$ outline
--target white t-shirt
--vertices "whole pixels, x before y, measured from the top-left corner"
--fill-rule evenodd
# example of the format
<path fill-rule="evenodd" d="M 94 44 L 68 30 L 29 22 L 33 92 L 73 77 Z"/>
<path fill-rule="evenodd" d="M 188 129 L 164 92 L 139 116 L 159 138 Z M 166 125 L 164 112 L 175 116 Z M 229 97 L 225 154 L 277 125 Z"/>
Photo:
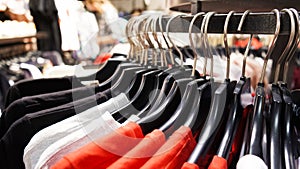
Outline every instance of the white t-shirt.
<path fill-rule="evenodd" d="M 240 158 L 237 164 L 236 169 L 268 169 L 267 165 L 265 163 L 261 158 L 254 155 L 253 155 L 250 154 L 246 155 Z"/>
<path fill-rule="evenodd" d="M 52 144 L 66 136 L 80 129 L 86 129 L 86 126 L 92 121 L 102 116 L 106 112 L 112 112 L 124 106 L 129 103 L 129 101 L 126 95 L 123 93 L 113 98 L 112 98 L 106 102 L 99 105 L 95 107 L 89 109 L 81 113 L 76 115 L 57 123 L 50 126 L 40 131 L 32 137 L 29 143 L 25 148 L 23 158 L 24 163 L 26 168 L 34 168 L 41 154 Z M 102 118 L 99 119 L 103 122 Z"/>
<path fill-rule="evenodd" d="M 139 118 L 133 115 L 125 122 L 122 125 L 114 120 L 110 113 L 107 112 L 100 118 L 94 120 L 83 128 L 82 128 L 58 141 L 54 143 L 45 150 L 41 155 L 34 169 L 47 169 L 54 165 L 66 155 L 93 141 L 93 140 L 98 139 L 114 131 L 118 128 L 125 125 L 130 121 L 136 122 Z"/>

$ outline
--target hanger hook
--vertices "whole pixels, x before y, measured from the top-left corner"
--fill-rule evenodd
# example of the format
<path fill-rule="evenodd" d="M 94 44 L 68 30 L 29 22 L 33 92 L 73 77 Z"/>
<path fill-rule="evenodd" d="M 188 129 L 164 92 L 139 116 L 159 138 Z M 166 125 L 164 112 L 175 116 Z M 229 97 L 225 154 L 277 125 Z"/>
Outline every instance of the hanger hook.
<path fill-rule="evenodd" d="M 151 39 L 149 35 L 149 33 L 154 31 L 153 25 L 154 19 L 153 15 L 151 18 L 151 15 L 148 19 L 149 21 L 145 26 L 147 31 L 145 33 L 146 38 L 149 44 L 150 44 L 150 48 L 152 48 L 152 64 L 155 66 L 157 66 L 157 55 L 158 55 L 154 44 Z"/>
<path fill-rule="evenodd" d="M 161 43 L 160 43 L 157 35 L 156 24 L 159 18 L 159 17 L 156 16 L 154 19 L 153 25 L 152 25 L 154 29 L 154 31 L 152 33 L 153 36 L 158 45 L 160 51 L 161 59 L 161 66 L 163 67 L 165 64 L 167 67 L 167 63 L 165 55 L 163 51 L 163 48 Z"/>
<path fill-rule="evenodd" d="M 243 58 L 242 73 L 242 78 L 245 78 L 246 67 L 246 63 L 248 54 L 251 47 L 252 40 L 253 38 L 253 34 L 250 34 L 250 37 L 248 42 L 246 48 Z M 243 14 L 241 18 L 240 23 L 239 23 L 237 31 L 240 31 L 238 32 L 242 31 L 242 27 L 247 16 L 248 15 L 249 15 L 251 11 L 250 10 L 246 10 Z"/>
<path fill-rule="evenodd" d="M 227 60 L 227 66 L 226 75 L 226 79 L 229 79 L 230 73 L 230 50 L 228 44 L 228 37 L 227 39 L 228 27 L 231 16 L 234 14 L 234 11 L 230 11 L 227 15 L 224 26 L 224 42 L 226 54 Z"/>
<path fill-rule="evenodd" d="M 288 53 L 292 50 L 293 46 L 293 44 L 295 36 L 295 21 L 293 13 L 288 9 L 283 9 L 282 12 L 288 13 L 288 14 L 290 18 L 291 27 L 290 30 L 290 34 L 288 42 L 285 49 L 284 50 L 277 61 L 276 66 L 275 73 L 274 82 L 276 85 L 279 79 L 279 75 L 281 67 L 281 63 L 287 58 Z"/>
<path fill-rule="evenodd" d="M 208 12 L 204 19 L 205 21 L 201 23 L 203 23 L 201 27 L 201 35 L 202 37 L 204 33 L 204 37 L 201 38 L 204 40 L 204 46 L 206 50 L 203 51 L 206 51 L 206 56 L 210 56 L 208 57 L 211 58 L 210 77 L 211 78 L 213 78 L 213 66 L 214 64 L 212 52 L 208 42 L 208 27 L 210 18 L 217 12 Z M 206 67 L 207 63 L 207 57 L 206 57 L 204 67 Z"/>
<path fill-rule="evenodd" d="M 293 57 L 298 47 L 300 41 L 299 37 L 300 37 L 299 25 L 300 27 L 299 20 L 299 15 L 298 11 L 292 8 L 290 8 L 290 12 L 291 10 L 294 14 L 294 17 L 296 17 L 295 24 L 296 29 L 297 27 L 296 31 L 298 31 L 298 32 L 295 37 L 294 42 L 295 40 L 294 46 L 291 48 L 293 48 L 288 55 L 284 66 L 283 83 L 287 83 L 287 77 L 289 65 L 289 63 Z"/>
<path fill-rule="evenodd" d="M 134 43 L 135 47 L 134 50 L 135 48 L 134 52 L 135 52 L 136 61 L 139 61 L 140 59 L 138 55 L 140 55 L 137 53 L 141 50 L 142 46 L 142 43 L 141 45 L 139 34 L 138 27 L 141 21 L 145 16 L 138 16 L 140 17 L 136 17 L 132 24 L 131 29 L 130 31 L 132 32 L 133 42 L 135 42 L 137 43 Z"/>
<path fill-rule="evenodd" d="M 134 24 L 137 18 L 138 17 L 134 17 L 130 19 L 126 26 L 126 30 L 125 30 L 128 41 L 130 45 L 130 49 L 129 53 L 127 57 L 127 60 L 131 59 L 135 53 L 135 50 L 136 46 L 132 38 L 133 34 L 132 35 L 133 25 Z"/>
<path fill-rule="evenodd" d="M 171 22 L 175 19 L 179 17 L 186 16 L 188 15 L 174 15 L 176 16 L 172 16 L 167 23 L 166 28 L 167 37 L 170 42 L 177 52 L 179 53 L 181 62 L 180 61 L 180 66 L 183 67 L 183 55 L 182 53 L 173 41 L 171 37 L 170 38 L 170 34 L 169 31 Z"/>
<path fill-rule="evenodd" d="M 276 19 L 276 24 L 275 33 L 269 48 L 266 56 L 264 59 L 264 63 L 263 65 L 262 72 L 259 83 L 262 85 L 263 85 L 263 83 L 265 76 L 266 69 L 268 60 L 273 51 L 275 47 L 275 43 L 276 43 L 280 32 L 280 28 L 281 24 L 280 19 L 280 11 L 279 13 L 278 9 L 275 9 L 271 11 L 274 12 Z"/>
<path fill-rule="evenodd" d="M 197 56 L 198 58 L 195 45 L 193 41 L 192 34 L 192 29 L 194 25 L 194 23 L 198 17 L 203 15 L 206 13 L 199 13 L 195 15 L 194 16 L 191 21 L 189 27 L 189 37 L 190 43 L 193 53 L 194 61 L 192 75 L 194 78 L 195 74 L 197 60 Z M 207 73 L 205 72 L 207 71 L 203 72 L 203 73 Z"/>
<path fill-rule="evenodd" d="M 125 28 L 125 33 L 128 41 L 130 45 L 129 53 L 128 54 L 126 59 L 128 59 L 126 60 L 130 59 L 133 49 L 133 43 L 132 45 L 133 41 L 132 43 L 130 36 L 129 38 L 129 28 L 131 23 L 133 19 L 132 17 L 128 22 Z"/>
<path fill-rule="evenodd" d="M 171 61 L 171 63 L 174 67 L 175 63 L 174 58 L 172 51 L 172 49 L 166 37 L 165 36 L 163 29 L 162 22 L 163 15 L 162 13 L 159 17 L 159 25 L 160 31 L 165 42 L 168 49 L 169 54 Z"/>
<path fill-rule="evenodd" d="M 140 63 L 142 64 L 146 64 L 146 62 L 144 62 L 147 58 L 147 53 L 148 45 L 146 43 L 144 37 L 143 39 L 144 32 L 143 34 L 144 29 L 143 31 L 143 26 L 145 23 L 147 19 L 146 15 L 145 17 L 141 17 L 140 21 L 137 23 L 136 28 L 137 34 L 137 38 L 141 47 L 142 51 L 141 50 Z"/>
<path fill-rule="evenodd" d="M 143 29 L 143 33 L 141 34 L 144 36 L 140 36 L 149 44 L 146 47 L 144 54 L 144 62 L 146 66 L 148 63 L 148 59 L 149 55 L 148 52 L 149 48 L 152 48 L 153 50 L 154 46 L 153 43 L 152 43 L 150 38 L 148 34 L 148 33 L 151 29 L 151 27 L 149 27 L 149 23 L 150 25 L 152 21 L 152 18 L 150 17 L 148 18 L 144 18 L 143 28 L 141 29 Z"/>

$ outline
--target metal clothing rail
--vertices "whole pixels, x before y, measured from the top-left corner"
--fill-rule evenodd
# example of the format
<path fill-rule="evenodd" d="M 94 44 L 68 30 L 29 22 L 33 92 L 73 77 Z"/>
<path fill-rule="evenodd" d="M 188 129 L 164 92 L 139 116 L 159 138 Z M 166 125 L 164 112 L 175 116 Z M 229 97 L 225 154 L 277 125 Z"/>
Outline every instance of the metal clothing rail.
<path fill-rule="evenodd" d="M 189 13 L 193 13 L 193 14 L 204 11 L 206 12 L 210 11 L 214 11 L 222 13 L 226 13 L 232 10 L 239 12 L 242 12 L 249 9 L 250 10 L 254 12 L 261 12 L 270 11 L 275 8 L 279 9 L 288 8 L 292 7 L 298 10 L 300 10 L 300 3 L 296 0 L 191 0 L 191 2 L 187 3 L 179 4 L 170 8 L 171 10 Z"/>
<path fill-rule="evenodd" d="M 265 13 L 250 13 L 246 18 L 242 27 L 242 29 L 239 33 L 237 30 L 240 20 L 242 16 L 242 13 L 235 13 L 230 19 L 228 29 L 228 34 L 274 34 L 275 30 L 276 23 L 276 19 L 274 13 L 270 12 Z M 224 25 L 227 14 L 216 14 L 209 20 L 208 33 L 223 34 L 224 30 Z M 192 20 L 192 16 L 182 16 L 184 17 L 174 19 L 170 25 L 170 32 L 188 32 L 189 26 L 190 21 Z M 290 29 L 290 21 L 289 16 L 285 13 L 281 13 L 281 24 L 280 35 L 289 35 Z M 204 16 L 199 16 L 195 23 L 194 22 L 195 27 L 200 28 Z M 169 17 L 165 17 L 162 21 L 164 32 L 166 31 L 166 27 Z M 197 31 L 196 28 L 192 32 L 199 32 L 199 28 Z M 157 30 L 159 30 L 159 24 L 157 24 Z"/>

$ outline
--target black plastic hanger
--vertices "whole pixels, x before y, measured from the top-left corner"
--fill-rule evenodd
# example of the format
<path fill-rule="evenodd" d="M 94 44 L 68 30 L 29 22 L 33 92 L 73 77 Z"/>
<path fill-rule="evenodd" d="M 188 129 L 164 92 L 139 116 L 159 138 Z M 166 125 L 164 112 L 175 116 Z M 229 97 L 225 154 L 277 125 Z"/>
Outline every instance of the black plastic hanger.
<path fill-rule="evenodd" d="M 123 63 L 124 63 L 124 61 L 118 60 L 108 60 L 102 68 L 98 71 L 95 74 L 83 77 L 78 77 L 79 80 L 84 81 L 91 80 L 91 79 L 95 80 L 94 79 L 98 80 L 99 83 L 103 83 L 104 82 L 114 75 L 114 74 L 119 67 L 120 64 Z"/>
<path fill-rule="evenodd" d="M 162 126 L 160 128 L 161 131 L 167 131 L 168 129 L 168 133 L 172 133 L 178 128 L 185 123 L 186 119 L 191 116 L 191 119 L 197 119 L 193 117 L 195 117 L 195 114 L 197 118 L 197 116 L 200 105 L 202 91 L 208 87 L 211 84 L 207 83 L 210 80 L 207 80 L 205 76 L 197 79 L 191 82 L 187 85 L 186 89 L 180 104 L 179 106 L 172 117 Z M 204 14 L 205 13 L 198 13 L 198 14 L 194 16 L 190 24 L 189 31 L 189 37 L 191 46 L 194 50 L 193 51 L 194 58 L 197 63 L 197 55 L 192 36 L 192 30 L 195 20 L 200 16 Z M 204 66 L 203 73 L 205 75 L 206 73 L 206 66 Z M 196 110 L 198 111 L 193 111 Z"/>
<path fill-rule="evenodd" d="M 281 137 L 282 121 L 282 104 L 283 102 L 281 96 L 281 92 L 279 87 L 277 83 L 278 81 L 278 69 L 276 69 L 275 78 L 274 84 L 272 84 L 272 93 L 270 121 L 270 154 L 269 158 L 270 162 L 270 168 L 273 169 L 280 169 L 283 167 L 282 164 L 282 141 Z M 290 37 L 287 46 L 278 60 L 276 65 L 280 65 L 288 53 L 293 47 L 293 43 L 295 42 L 296 33 L 295 32 L 295 20 L 292 12 L 287 9 L 285 9 L 281 10 L 289 14 L 290 18 L 291 26 Z M 278 66 L 275 67 L 278 68 Z"/>
<path fill-rule="evenodd" d="M 144 107 L 146 108 L 140 112 L 139 112 L 138 116 L 140 117 L 144 117 L 152 112 L 156 111 L 156 108 L 161 105 L 171 89 L 175 80 L 175 79 L 179 79 L 189 77 L 191 70 L 190 71 L 189 67 L 183 66 L 183 61 L 181 61 L 181 65 L 179 66 L 176 65 L 174 59 L 174 57 L 171 57 L 172 68 L 167 70 L 168 71 L 164 71 L 161 75 L 165 75 L 170 74 L 165 79 L 163 87 L 162 85 L 162 89 L 159 93 L 159 90 L 155 90 L 152 102 L 150 103 L 148 107 Z M 168 21 L 167 28 L 167 34 L 170 42 L 174 45 L 174 44 L 168 33 L 169 29 L 170 22 L 172 21 L 172 19 Z M 163 33 L 162 34 L 166 43 L 168 47 L 169 46 L 170 46 L 167 42 L 167 41 Z M 161 19 L 160 21 L 160 28 L 161 26 Z M 158 40 L 156 38 L 156 40 L 158 44 Z M 197 72 L 197 77 L 199 77 L 198 74 Z M 163 16 L 160 16 L 160 20 L 161 18 Z M 182 55 L 181 52 L 180 55 Z M 162 32 L 162 27 L 161 30 Z M 163 45 L 158 45 L 161 46 Z"/>
<path fill-rule="evenodd" d="M 223 157 L 224 159 L 228 159 L 230 153 L 237 129 L 242 118 L 243 114 L 243 107 L 241 104 L 241 94 L 243 90 L 248 90 L 249 94 L 250 92 L 250 88 L 246 86 L 245 87 L 246 80 L 245 73 L 246 61 L 251 45 L 253 35 L 251 34 L 250 38 L 247 45 L 245 53 L 244 52 L 242 71 L 242 75 L 234 90 L 233 95 L 233 99 L 231 104 L 233 105 L 230 110 L 229 115 L 227 122 L 224 136 L 222 140 L 219 148 L 217 152 L 218 157 Z M 243 13 L 240 23 L 239 22 L 238 31 L 241 31 L 243 22 L 250 11 L 248 10 Z"/>
<path fill-rule="evenodd" d="M 217 134 L 220 133 L 220 129 L 226 118 L 224 115 L 225 108 L 228 104 L 228 99 L 230 95 L 233 86 L 235 86 L 235 83 L 230 83 L 229 77 L 229 73 L 230 67 L 229 69 L 230 60 L 227 65 L 227 71 L 226 78 L 225 82 L 221 84 L 217 88 L 217 84 L 215 83 L 212 84 L 212 88 L 213 100 L 209 111 L 208 116 L 197 140 L 198 142 L 193 152 L 187 161 L 190 163 L 197 163 L 199 158 L 205 156 L 206 153 L 210 148 L 215 139 L 214 139 Z M 234 13 L 231 11 L 227 16 L 224 27 L 224 39 L 225 45 L 228 50 L 227 39 L 227 29 L 230 17 Z M 205 22 L 205 26 L 207 27 L 210 17 L 214 15 L 214 12 L 210 12 L 204 18 Z M 227 49 L 227 53 L 228 61 L 230 56 Z M 207 28 L 205 30 L 205 34 L 207 37 Z M 208 44 L 204 43 L 209 50 Z M 209 55 L 212 55 L 210 50 Z M 212 64 L 211 68 L 214 66 Z"/>
<path fill-rule="evenodd" d="M 300 35 L 299 26 L 299 15 L 296 9 L 289 9 L 293 14 L 294 18 L 295 17 L 296 34 L 292 48 L 289 53 L 285 61 L 283 79 L 283 83 L 280 84 L 280 87 L 282 94 L 284 105 L 284 115 L 282 115 L 283 121 L 283 125 L 282 135 L 281 139 L 283 140 L 283 149 L 284 163 L 284 168 L 288 169 L 292 169 L 296 167 L 295 160 L 294 161 L 295 155 L 295 150 L 297 149 L 297 145 L 295 145 L 293 137 L 294 137 L 293 130 L 294 122 L 293 118 L 294 118 L 293 106 L 293 102 L 291 94 L 288 88 L 287 87 L 287 75 L 289 63 L 294 55 L 296 51 L 300 41 L 299 39 Z"/>
<path fill-rule="evenodd" d="M 144 108 L 148 106 L 149 104 L 149 100 L 148 96 L 152 93 L 151 92 L 155 90 L 156 84 L 161 84 L 164 79 L 165 78 L 156 78 L 156 76 L 162 72 L 162 70 L 158 70 L 150 69 L 149 68 L 135 75 L 135 79 L 134 80 L 131 84 L 133 84 L 128 88 L 126 92 L 129 97 L 131 101 L 130 103 L 113 113 L 112 113 L 114 118 L 118 121 L 123 121 L 124 117 L 130 116 L 132 114 L 136 114 Z M 146 71 L 148 71 L 151 70 L 149 73 L 143 74 Z M 155 81 L 159 79 L 159 82 Z M 145 60 L 147 59 L 146 57 Z"/>
<path fill-rule="evenodd" d="M 144 134 L 146 134 L 161 126 L 163 124 L 170 118 L 177 108 L 181 100 L 182 96 L 182 90 L 184 93 L 185 88 L 188 83 L 192 81 L 192 78 L 188 78 L 186 79 L 182 79 L 176 80 L 171 89 L 171 90 L 163 103 L 155 111 L 143 118 L 142 118 L 136 122 L 141 126 L 141 127 Z"/>
<path fill-rule="evenodd" d="M 262 158 L 262 147 L 261 142 L 262 144 L 263 130 L 264 115 L 265 105 L 265 96 L 264 85 L 263 80 L 264 80 L 267 62 L 269 57 L 273 51 L 275 46 L 275 43 L 279 34 L 280 28 L 280 15 L 278 10 L 274 8 L 273 12 L 275 13 L 276 17 L 276 29 L 274 37 L 271 43 L 271 47 L 268 51 L 267 55 L 264 60 L 264 65 L 261 76 L 260 81 L 256 89 L 256 95 L 254 105 L 254 114 L 251 126 L 252 128 L 251 132 L 250 133 L 250 137 L 249 154 L 251 154 L 259 157 Z"/>

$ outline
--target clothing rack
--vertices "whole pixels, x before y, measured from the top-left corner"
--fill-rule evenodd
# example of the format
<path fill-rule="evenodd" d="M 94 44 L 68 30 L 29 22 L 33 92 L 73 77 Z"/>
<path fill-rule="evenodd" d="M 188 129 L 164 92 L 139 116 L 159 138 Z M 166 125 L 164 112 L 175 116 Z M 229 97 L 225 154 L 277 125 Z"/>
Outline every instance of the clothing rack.
<path fill-rule="evenodd" d="M 243 13 L 235 13 L 230 19 L 228 27 L 228 33 L 231 34 L 274 34 L 275 30 L 276 23 L 276 19 L 274 13 L 270 12 L 266 12 L 262 13 L 250 13 L 246 18 L 243 24 L 241 31 L 237 31 L 238 26 Z M 223 34 L 224 30 L 224 25 L 227 14 L 215 14 L 209 21 L 208 29 L 208 33 L 212 33 Z M 189 26 L 186 21 L 190 22 L 194 16 L 184 16 L 180 18 L 173 20 L 170 27 L 170 32 L 188 32 Z M 289 16 L 285 13 L 281 13 L 281 24 L 280 35 L 288 35 L 290 27 L 290 21 Z M 194 24 L 196 27 L 200 28 L 204 16 L 200 16 L 195 22 Z M 165 17 L 162 22 L 164 31 L 166 31 L 166 27 L 169 17 Z M 193 31 L 194 33 L 200 33 L 199 28 L 197 32 L 195 28 Z M 157 24 L 157 30 L 159 30 L 159 24 Z M 171 25 L 176 25 L 176 27 L 174 26 Z"/>
<path fill-rule="evenodd" d="M 241 32 L 237 30 L 243 13 L 235 13 L 230 19 L 228 26 L 228 34 L 262 34 L 273 35 L 275 31 L 276 27 L 276 18 L 274 13 L 270 12 L 266 12 L 254 13 L 254 12 L 248 14 L 243 24 Z M 280 33 L 278 37 L 278 43 L 276 43 L 275 49 L 271 57 L 273 60 L 273 65 L 272 69 L 276 70 L 275 69 L 275 64 L 279 58 L 285 47 L 287 43 L 289 38 L 290 28 L 290 20 L 288 14 L 284 13 L 281 13 L 280 22 L 281 27 L 280 29 Z M 208 29 L 208 33 L 220 34 L 224 34 L 224 27 L 225 21 L 227 14 L 216 14 L 210 18 Z M 183 16 L 180 18 L 174 19 L 170 25 L 170 29 L 169 31 L 174 33 L 179 32 L 189 32 L 189 24 L 193 17 L 194 16 Z M 196 20 L 194 24 L 198 29 L 193 29 L 193 33 L 200 33 L 200 29 L 204 16 L 199 16 Z M 166 32 L 166 26 L 170 17 L 165 17 L 162 21 L 163 32 Z M 292 70 L 289 70 L 289 75 L 293 75 Z M 158 23 L 156 30 L 160 30 Z M 272 71 L 271 77 L 275 77 L 273 75 L 274 71 Z M 274 79 L 269 79 L 271 83 Z M 280 72 L 281 75 L 284 72 Z"/>
<path fill-rule="evenodd" d="M 293 0 L 287 0 L 283 1 L 277 0 L 263 0 L 265 1 L 257 0 L 205 0 L 191 0 L 191 2 L 189 3 L 185 3 L 174 6 L 170 8 L 171 10 L 195 14 L 203 11 L 207 12 L 208 11 L 214 11 L 223 13 L 226 12 L 226 13 L 232 10 L 236 11 L 237 12 L 242 12 L 246 10 L 250 10 L 254 12 L 257 12 L 270 11 L 275 8 L 280 9 L 292 7 L 298 10 L 300 10 L 300 5 L 297 1 Z"/>

